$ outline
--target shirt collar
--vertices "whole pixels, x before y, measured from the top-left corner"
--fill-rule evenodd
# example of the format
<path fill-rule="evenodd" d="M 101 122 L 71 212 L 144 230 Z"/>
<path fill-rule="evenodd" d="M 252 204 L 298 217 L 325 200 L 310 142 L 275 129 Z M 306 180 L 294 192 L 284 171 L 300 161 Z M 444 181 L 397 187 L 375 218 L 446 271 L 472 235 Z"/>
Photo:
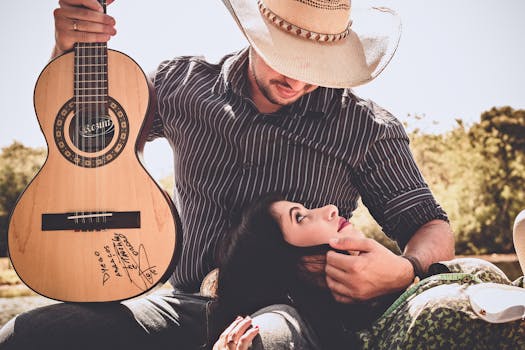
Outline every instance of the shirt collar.
<path fill-rule="evenodd" d="M 241 96 L 246 95 L 247 88 L 247 81 L 246 76 L 248 60 L 248 47 L 238 52 L 225 57 L 223 63 L 220 74 L 212 88 L 212 92 L 218 94 L 225 94 L 230 88 L 236 94 Z"/>

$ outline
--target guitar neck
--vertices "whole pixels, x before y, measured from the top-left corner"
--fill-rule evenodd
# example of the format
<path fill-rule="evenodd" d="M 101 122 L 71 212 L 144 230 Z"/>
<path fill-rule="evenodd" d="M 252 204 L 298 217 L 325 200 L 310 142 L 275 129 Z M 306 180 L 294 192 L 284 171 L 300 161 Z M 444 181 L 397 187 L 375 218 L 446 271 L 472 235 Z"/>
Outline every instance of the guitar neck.
<path fill-rule="evenodd" d="M 74 97 L 79 111 L 94 111 L 98 114 L 107 114 L 108 102 L 108 52 L 106 43 L 76 43 L 75 48 L 74 89 Z"/>
<path fill-rule="evenodd" d="M 97 114 L 103 115 L 107 115 L 108 105 L 108 62 L 107 43 L 86 43 L 80 42 L 75 44 L 74 50 L 75 54 L 74 89 L 74 96 L 78 111 L 93 111 Z M 106 0 L 97 1 L 104 7 L 104 13 L 106 13 Z"/>

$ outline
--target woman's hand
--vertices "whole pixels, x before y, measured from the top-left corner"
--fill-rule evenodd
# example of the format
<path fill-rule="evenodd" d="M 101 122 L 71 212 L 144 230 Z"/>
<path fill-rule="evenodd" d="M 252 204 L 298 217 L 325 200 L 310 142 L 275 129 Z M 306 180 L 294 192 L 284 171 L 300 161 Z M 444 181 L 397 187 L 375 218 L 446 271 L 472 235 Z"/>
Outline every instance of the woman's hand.
<path fill-rule="evenodd" d="M 107 42 L 111 36 L 116 34 L 115 25 L 115 20 L 110 16 L 103 13 L 103 9 L 97 0 L 59 0 L 60 7 L 54 10 L 55 26 L 55 35 L 56 45 L 53 53 L 53 57 L 58 55 L 73 48 L 74 43 L 79 42 Z M 107 4 L 114 1 L 108 0 Z"/>
<path fill-rule="evenodd" d="M 213 350 L 245 350 L 250 347 L 255 336 L 258 334 L 259 330 L 258 326 L 252 327 L 252 319 L 248 316 L 244 318 L 239 316 L 229 325 L 221 335 L 213 347 Z"/>

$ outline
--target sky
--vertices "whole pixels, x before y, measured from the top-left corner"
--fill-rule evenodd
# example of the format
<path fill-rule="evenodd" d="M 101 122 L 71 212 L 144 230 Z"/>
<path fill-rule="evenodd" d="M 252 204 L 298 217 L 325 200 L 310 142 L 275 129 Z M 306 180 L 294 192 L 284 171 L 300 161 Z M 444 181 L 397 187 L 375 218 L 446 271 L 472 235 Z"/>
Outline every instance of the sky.
<path fill-rule="evenodd" d="M 494 106 L 510 106 L 517 109 L 525 109 L 525 20 L 525 0 L 447 0 L 435 1 L 419 0 L 377 1 L 353 0 L 353 6 L 365 7 L 372 5 L 387 6 L 397 11 L 403 24 L 403 32 L 398 50 L 390 64 L 377 79 L 366 85 L 355 89 L 355 93 L 364 98 L 370 98 L 404 121 L 410 121 L 409 115 L 425 115 L 424 121 L 416 125 L 427 132 L 444 132 L 454 126 L 454 119 L 461 118 L 468 124 L 478 121 L 480 114 Z M 181 55 L 204 55 L 214 62 L 225 54 L 243 48 L 248 44 L 220 0 L 199 0 L 187 1 L 161 0 L 140 1 L 136 0 L 116 0 L 108 9 L 108 13 L 116 18 L 118 34 L 107 44 L 111 48 L 123 52 L 135 59 L 145 72 L 153 71 L 161 61 Z M 33 107 L 33 89 L 39 75 L 49 60 L 54 41 L 53 9 L 58 6 L 58 0 L 3 0 L 0 16 L 0 147 L 9 146 L 15 139 L 30 147 L 44 147 L 46 142 L 40 130 Z M 172 172 L 171 152 L 166 141 L 158 140 L 147 145 L 145 151 L 146 167 L 155 178 L 162 178 Z"/>

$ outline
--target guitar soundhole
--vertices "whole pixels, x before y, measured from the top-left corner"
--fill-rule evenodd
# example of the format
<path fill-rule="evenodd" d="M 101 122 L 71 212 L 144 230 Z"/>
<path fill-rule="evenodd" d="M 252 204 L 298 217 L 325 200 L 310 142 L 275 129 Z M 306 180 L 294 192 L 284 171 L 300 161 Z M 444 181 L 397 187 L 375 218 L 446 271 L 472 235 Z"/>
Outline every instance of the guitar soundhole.
<path fill-rule="evenodd" d="M 109 116 L 91 116 L 88 114 L 92 111 L 81 111 L 80 116 L 74 115 L 69 125 L 69 135 L 72 142 L 77 148 L 84 152 L 91 153 L 99 152 L 111 144 L 115 133 L 115 126 L 112 120 Z"/>
<path fill-rule="evenodd" d="M 125 148 L 129 135 L 129 126 L 128 119 L 124 110 L 117 101 L 109 97 L 108 109 L 111 115 L 105 115 L 102 113 L 91 113 L 91 111 L 80 110 L 76 111 L 76 104 L 73 98 L 66 103 L 60 110 L 55 120 L 54 129 L 54 134 L 55 142 L 61 154 L 69 161 L 77 166 L 89 168 L 99 167 L 103 166 L 116 159 Z"/>

